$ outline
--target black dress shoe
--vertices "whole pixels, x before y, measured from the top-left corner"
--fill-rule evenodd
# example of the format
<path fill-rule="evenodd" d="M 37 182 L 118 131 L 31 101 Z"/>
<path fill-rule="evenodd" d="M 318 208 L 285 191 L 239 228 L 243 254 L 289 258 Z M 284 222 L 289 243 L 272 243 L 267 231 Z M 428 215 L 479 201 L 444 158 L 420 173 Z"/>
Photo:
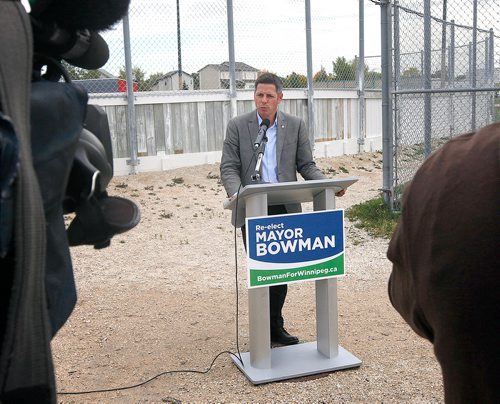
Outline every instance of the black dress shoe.
<path fill-rule="evenodd" d="M 296 336 L 291 335 L 283 328 L 280 328 L 276 329 L 271 329 L 271 342 L 283 345 L 291 345 L 296 344 L 300 341 L 299 340 Z"/>

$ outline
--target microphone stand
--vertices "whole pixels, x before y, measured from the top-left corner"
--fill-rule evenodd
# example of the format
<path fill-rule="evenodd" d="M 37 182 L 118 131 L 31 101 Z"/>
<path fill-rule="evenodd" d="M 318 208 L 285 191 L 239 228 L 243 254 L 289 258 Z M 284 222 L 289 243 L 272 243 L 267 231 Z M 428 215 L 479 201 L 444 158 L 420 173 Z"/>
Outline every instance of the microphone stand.
<path fill-rule="evenodd" d="M 260 173 L 262 161 L 268 139 L 266 135 L 264 135 L 260 144 L 256 150 L 255 149 L 255 153 L 257 153 L 257 160 L 254 173 L 251 178 L 253 182 L 260 183 L 262 182 L 261 173 Z"/>

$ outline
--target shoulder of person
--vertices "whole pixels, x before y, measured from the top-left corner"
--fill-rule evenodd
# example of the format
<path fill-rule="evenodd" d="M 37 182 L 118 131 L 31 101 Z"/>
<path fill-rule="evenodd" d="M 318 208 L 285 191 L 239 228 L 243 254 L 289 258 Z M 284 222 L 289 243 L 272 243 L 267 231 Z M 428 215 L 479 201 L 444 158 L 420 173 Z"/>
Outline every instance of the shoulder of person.
<path fill-rule="evenodd" d="M 245 113 L 237 116 L 231 119 L 231 121 L 238 122 L 246 122 L 254 120 L 256 120 L 256 111 L 254 110 L 250 111 L 252 112 Z"/>
<path fill-rule="evenodd" d="M 278 112 L 279 116 L 279 119 L 282 121 L 287 122 L 290 124 L 294 124 L 298 125 L 302 122 L 304 122 L 302 118 L 296 116 L 282 111 L 280 111 Z"/>

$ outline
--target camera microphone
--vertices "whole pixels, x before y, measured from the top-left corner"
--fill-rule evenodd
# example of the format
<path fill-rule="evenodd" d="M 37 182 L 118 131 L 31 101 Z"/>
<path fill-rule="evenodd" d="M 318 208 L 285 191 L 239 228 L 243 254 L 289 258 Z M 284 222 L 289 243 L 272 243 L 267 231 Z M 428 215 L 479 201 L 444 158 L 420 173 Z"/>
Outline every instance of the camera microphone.
<path fill-rule="evenodd" d="M 99 32 L 110 28 L 124 17 L 128 10 L 130 0 L 36 0 L 31 7 L 31 15 L 40 20 L 54 22 L 59 26 L 71 31 L 81 29 L 86 29 Z"/>
<path fill-rule="evenodd" d="M 31 16 L 35 49 L 37 53 L 65 60 L 72 65 L 89 70 L 97 69 L 105 65 L 109 58 L 109 48 L 105 41 L 98 32 L 109 29 L 127 13 L 130 0 L 37 0 L 31 6 Z"/>
<path fill-rule="evenodd" d="M 70 31 L 60 27 L 55 23 L 49 23 L 32 18 L 32 22 L 35 52 L 62 59 L 75 66 L 86 69 L 91 70 L 97 69 L 105 65 L 109 57 L 109 49 L 104 39 L 97 32 L 86 29 L 81 29 Z"/>
<path fill-rule="evenodd" d="M 65 53 L 60 56 L 69 63 L 75 66 L 90 70 L 95 70 L 105 65 L 109 58 L 109 49 L 107 44 L 100 34 L 94 31 L 82 30 L 75 33 L 77 38 L 72 47 Z"/>

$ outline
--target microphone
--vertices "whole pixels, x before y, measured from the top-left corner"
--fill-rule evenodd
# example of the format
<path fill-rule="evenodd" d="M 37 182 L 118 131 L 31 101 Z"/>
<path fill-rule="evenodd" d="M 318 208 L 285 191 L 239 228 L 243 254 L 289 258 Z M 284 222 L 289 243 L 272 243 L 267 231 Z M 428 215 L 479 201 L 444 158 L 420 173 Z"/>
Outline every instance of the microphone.
<path fill-rule="evenodd" d="M 69 31 L 83 29 L 87 29 L 91 31 L 101 31 L 109 29 L 116 23 L 121 20 L 128 10 L 130 0 L 36 0 L 31 6 L 31 15 L 39 20 L 50 22 L 55 22 L 58 26 L 63 27 Z"/>
<path fill-rule="evenodd" d="M 98 32 L 109 29 L 124 17 L 128 10 L 130 0 L 38 0 L 31 3 L 31 22 L 32 22 L 35 51 L 43 55 L 65 60 L 72 65 L 89 70 L 94 70 L 104 66 L 109 57 L 109 48 L 105 41 Z"/>
<path fill-rule="evenodd" d="M 81 29 L 69 31 L 60 27 L 55 23 L 49 23 L 31 18 L 32 22 L 35 52 L 52 56 L 58 58 L 62 58 L 72 65 L 89 70 L 95 70 L 105 65 L 109 57 L 109 49 L 107 44 L 98 32 Z"/>
<path fill-rule="evenodd" d="M 263 119 L 260 125 L 259 131 L 257 135 L 257 137 L 254 143 L 254 148 L 255 150 L 259 148 L 261 143 L 265 136 L 267 130 L 270 124 L 270 120 L 266 118 L 264 119 Z"/>
<path fill-rule="evenodd" d="M 99 33 L 86 30 L 82 30 L 89 35 L 83 34 L 84 38 L 88 38 L 88 42 L 86 39 L 82 43 L 81 39 L 77 39 L 75 45 L 67 52 L 60 56 L 69 63 L 75 66 L 89 70 L 95 70 L 105 65 L 109 58 L 109 49 L 107 44 Z M 76 35 L 78 36 L 83 31 L 77 31 Z"/>

